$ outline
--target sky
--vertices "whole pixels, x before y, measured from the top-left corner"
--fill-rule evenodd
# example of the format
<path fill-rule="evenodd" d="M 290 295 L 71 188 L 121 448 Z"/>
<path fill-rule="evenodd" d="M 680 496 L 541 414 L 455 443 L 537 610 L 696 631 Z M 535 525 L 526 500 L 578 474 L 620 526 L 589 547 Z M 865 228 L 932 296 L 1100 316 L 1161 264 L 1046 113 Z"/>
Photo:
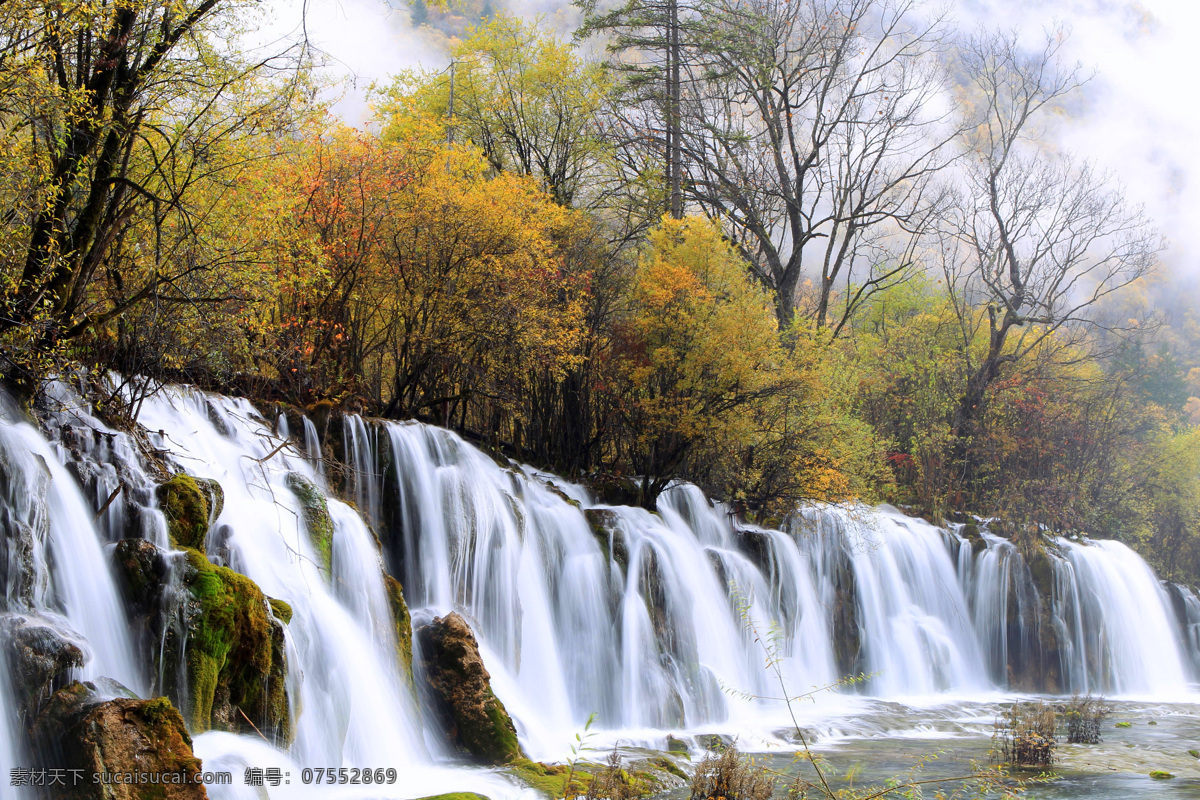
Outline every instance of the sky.
<path fill-rule="evenodd" d="M 1042 30 L 1062 23 L 1071 33 L 1065 53 L 1095 74 L 1072 109 L 1073 116 L 1054 127 L 1054 145 L 1076 153 L 1109 171 L 1131 202 L 1142 205 L 1170 245 L 1162 255 L 1163 264 L 1177 276 L 1200 281 L 1200 61 L 1197 34 L 1200 29 L 1200 0 L 950 0 L 950 13 L 966 31 L 979 26 L 1020 30 L 1024 36 L 1040 37 Z M 293 34 L 300 26 L 300 9 L 306 6 L 308 39 L 326 53 L 329 73 L 342 78 L 346 87 L 335 109 L 351 124 L 363 124 L 367 116 L 366 87 L 408 67 L 444 68 L 448 62 L 443 43 L 412 28 L 404 0 L 330 0 L 273 0 L 271 35 Z M 511 0 L 494 4 L 561 26 L 564 0 Z"/>

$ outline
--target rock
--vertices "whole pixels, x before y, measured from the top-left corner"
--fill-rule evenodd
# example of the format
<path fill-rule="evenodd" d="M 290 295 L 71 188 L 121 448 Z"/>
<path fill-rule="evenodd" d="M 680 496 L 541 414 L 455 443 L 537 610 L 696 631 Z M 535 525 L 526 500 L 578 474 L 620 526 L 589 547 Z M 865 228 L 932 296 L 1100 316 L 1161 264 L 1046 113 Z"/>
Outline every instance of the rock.
<path fill-rule="evenodd" d="M 194 548 L 203 552 L 205 548 L 205 539 L 209 528 L 210 516 L 209 502 L 194 478 L 181 472 L 157 487 L 156 494 L 167 521 L 171 542 L 178 547 Z"/>
<path fill-rule="evenodd" d="M 227 568 L 213 565 L 200 551 L 188 550 L 183 565 L 182 583 L 188 594 L 182 613 L 184 621 L 184 653 L 187 682 L 186 698 L 181 687 L 172 684 L 173 669 L 163 669 L 169 694 L 181 703 L 193 733 L 215 728 L 241 732 L 258 732 L 286 745 L 291 732 L 286 684 L 286 662 L 282 616 L 289 616 L 290 607 L 277 601 L 272 607 L 263 593 L 250 579 Z"/>
<path fill-rule="evenodd" d="M 490 688 L 490 676 L 481 659 L 476 639 L 464 619 L 454 612 L 420 627 L 416 632 L 426 690 L 443 725 L 448 740 L 484 765 L 499 765 L 522 757 L 514 725 L 503 705 Z"/>
<path fill-rule="evenodd" d="M 166 555 L 150 542 L 143 539 L 123 539 L 114 546 L 113 557 L 118 579 L 126 598 L 128 606 L 134 617 L 147 622 L 159 614 L 164 585 L 169 578 L 170 568 Z"/>
<path fill-rule="evenodd" d="M 395 632 L 397 644 L 398 658 L 405 674 L 411 684 L 413 680 L 412 663 L 413 659 L 412 644 L 412 630 L 411 617 L 403 593 L 401 584 L 390 575 L 384 574 L 385 586 L 395 625 Z"/>
<path fill-rule="evenodd" d="M 333 527 L 325 497 L 318 487 L 300 473 L 289 472 L 285 480 L 286 484 L 296 497 L 299 503 L 306 531 L 324 566 L 328 569 L 331 563 Z"/>
<path fill-rule="evenodd" d="M 978 524 L 974 522 L 968 522 L 958 530 L 958 534 L 968 541 L 973 554 L 977 554 L 987 549 L 987 543 L 981 534 Z"/>
<path fill-rule="evenodd" d="M 1193 758 L 1200 759 L 1200 750 L 1191 749 L 1186 752 Z"/>
<path fill-rule="evenodd" d="M 63 632 L 40 620 L 11 614 L 0 617 L 0 636 L 11 674 L 12 686 L 26 719 L 33 720 L 57 687 L 66 683 L 72 669 L 81 667 L 85 662 L 84 650 Z"/>
<path fill-rule="evenodd" d="M 666 741 L 667 747 L 667 752 L 687 755 L 691 752 L 688 744 L 684 741 L 669 734 Z"/>
<path fill-rule="evenodd" d="M 771 546 L 770 535 L 762 531 L 746 528 L 735 528 L 733 532 L 740 550 L 761 570 L 766 571 L 769 567 L 771 560 Z"/>
<path fill-rule="evenodd" d="M 1131 728 L 1133 723 L 1128 722 L 1119 722 L 1115 724 L 1115 728 Z"/>
<path fill-rule="evenodd" d="M 638 506 L 641 501 L 641 491 L 637 482 L 630 478 L 612 473 L 606 472 L 597 472 L 585 477 L 583 482 L 592 490 L 600 504 L 619 506 Z"/>
<path fill-rule="evenodd" d="M 618 565 L 623 573 L 627 570 L 628 562 L 628 552 L 623 533 L 618 524 L 619 516 L 617 512 L 611 509 L 590 508 L 583 511 L 594 536 L 608 559 Z"/>
<path fill-rule="evenodd" d="M 71 779 L 53 795 L 58 800 L 205 800 L 207 793 L 203 786 L 185 782 L 203 766 L 192 750 L 192 743 L 181 716 L 165 697 L 152 700 L 121 698 L 97 702 L 91 685 L 76 682 L 56 693 L 35 725 L 35 736 L 46 767 L 81 771 L 86 778 L 73 785 Z M 136 773 L 157 776 L 157 784 L 92 783 L 92 773 Z"/>
<path fill-rule="evenodd" d="M 209 511 L 209 525 L 215 524 L 223 509 L 224 495 L 223 488 L 215 479 L 195 478 L 195 482 L 207 500 Z"/>
<path fill-rule="evenodd" d="M 1158 780 L 1172 779 L 1176 776 L 1169 772 L 1161 770 L 1153 770 L 1148 773 L 1150 778 Z"/>
<path fill-rule="evenodd" d="M 418 800 L 491 800 L 485 796 L 470 792 L 455 792 L 421 798 Z"/>

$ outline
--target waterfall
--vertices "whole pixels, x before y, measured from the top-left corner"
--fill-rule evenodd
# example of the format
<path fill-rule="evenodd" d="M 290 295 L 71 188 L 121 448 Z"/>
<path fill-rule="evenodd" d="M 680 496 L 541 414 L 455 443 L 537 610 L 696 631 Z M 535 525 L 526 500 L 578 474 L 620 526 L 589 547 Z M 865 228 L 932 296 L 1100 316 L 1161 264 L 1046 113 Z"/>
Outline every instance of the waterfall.
<path fill-rule="evenodd" d="M 779 530 L 747 524 L 692 485 L 672 484 L 653 510 L 603 504 L 587 489 L 545 472 L 494 459 L 450 431 L 414 422 L 377 422 L 349 414 L 328 423 L 341 437 L 345 503 L 328 492 L 343 472 L 323 469 L 321 437 L 306 417 L 302 442 L 288 443 L 285 416 L 270 425 L 248 401 L 169 386 L 139 401 L 145 439 L 179 470 L 220 483 L 225 500 L 206 541 L 209 559 L 237 570 L 294 610 L 285 635 L 295 740 L 286 752 L 251 737 L 210 731 L 195 738 L 206 768 L 330 766 L 397 767 L 407 776 L 396 798 L 471 787 L 497 800 L 522 793 L 499 777 L 451 766 L 437 735 L 431 735 L 396 657 L 397 640 L 384 572 L 399 578 L 415 621 L 458 610 L 474 630 L 495 691 L 514 718 L 522 745 L 533 758 L 561 759 L 592 713 L 607 739 L 661 744 L 666 734 L 723 731 L 767 739 L 791 723 L 781 692 L 794 696 L 860 673 L 866 678 L 817 697 L 833 715 L 853 692 L 891 700 L 989 696 L 1009 690 L 1176 696 L 1200 675 L 1200 598 L 1185 586 L 1162 586 L 1138 554 L 1116 542 L 1055 539 L 1033 557 L 980 523 L 939 527 L 886 507 L 805 505 Z M 0 402 L 0 530 L 12 541 L 3 573 L 6 609 L 39 614 L 85 644 L 89 656 L 80 678 L 112 677 L 139 693 L 150 690 L 104 551 L 105 544 L 134 535 L 170 547 L 153 488 L 164 479 L 142 461 L 132 435 L 103 426 L 62 383 L 50 395 L 61 408 L 42 421 L 49 438 Z M 312 542 L 293 480 L 318 486 L 332 525 L 332 549 L 325 555 Z M 20 746 L 8 730 L 0 730 L 0 758 L 16 764 Z M 232 800 L 237 789 L 213 789 L 213 797 Z M 0 705 L 14 702 L 0 684 Z"/>
<path fill-rule="evenodd" d="M 41 433 L 30 424 L 19 419 L 6 400 L 0 412 L 0 470 L 4 478 L 4 508 L 10 540 L 15 529 L 24 527 L 29 545 L 27 557 L 14 562 L 15 553 L 10 544 L 6 604 L 9 610 L 61 615 L 69 637 L 83 636 L 89 656 L 80 677 L 89 680 L 103 676 L 114 679 L 136 693 L 145 692 L 146 680 L 137 663 L 128 618 L 105 555 L 94 512 L 71 473 L 60 462 L 59 455 Z M 13 587 L 28 580 L 32 588 L 22 596 L 13 596 Z"/>
<path fill-rule="evenodd" d="M 1074 631 L 1072 657 L 1081 662 L 1073 666 L 1075 673 L 1088 670 L 1090 684 L 1112 694 L 1163 694 L 1186 691 L 1187 682 L 1180 635 L 1171 612 L 1167 593 L 1148 566 L 1128 547 L 1117 541 L 1092 541 L 1084 544 L 1058 539 L 1070 568 L 1072 601 L 1078 605 L 1081 623 Z"/>

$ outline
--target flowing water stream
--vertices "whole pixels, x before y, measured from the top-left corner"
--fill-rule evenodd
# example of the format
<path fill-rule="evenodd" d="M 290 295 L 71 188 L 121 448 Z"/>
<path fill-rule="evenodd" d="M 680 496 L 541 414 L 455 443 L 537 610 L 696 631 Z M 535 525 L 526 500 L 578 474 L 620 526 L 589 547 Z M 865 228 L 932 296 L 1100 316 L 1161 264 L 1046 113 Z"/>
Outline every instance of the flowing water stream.
<path fill-rule="evenodd" d="M 673 486 L 655 510 L 598 504 L 585 488 L 528 468 L 499 463 L 451 432 L 423 424 L 333 418 L 334 431 L 267 423 L 249 402 L 171 386 L 142 401 L 138 419 L 151 446 L 164 452 L 178 469 L 219 482 L 226 498 L 208 538 L 209 557 L 244 574 L 295 612 L 287 628 L 288 682 L 297 735 L 286 753 L 252 737 L 212 732 L 197 736 L 194 748 L 209 769 L 277 766 L 297 776 L 303 766 L 396 767 L 406 778 L 388 794 L 376 786 L 362 796 L 408 798 L 454 789 L 480 791 L 497 800 L 529 793 L 501 775 L 455 766 L 425 722 L 398 664 L 383 569 L 401 579 L 415 623 L 456 609 L 472 624 L 497 695 L 514 717 L 523 748 L 535 759 L 562 759 L 593 712 L 600 743 L 665 747 L 666 737 L 718 733 L 740 736 L 744 748 L 785 746 L 792 717 L 783 697 L 819 690 L 794 710 L 823 744 L 870 739 L 884 702 L 907 708 L 951 707 L 966 715 L 1009 692 L 1092 692 L 1173 702 L 1190 698 L 1200 664 L 1200 601 L 1188 587 L 1164 587 L 1136 554 L 1120 543 L 1056 540 L 1043 561 L 1028 562 L 1011 543 L 982 529 L 939 528 L 888 508 L 810 506 L 799 510 L 781 531 L 745 525 L 690 485 Z M 90 656 L 79 678 L 110 677 L 143 696 L 156 681 L 141 672 L 136 643 L 104 553 L 105 546 L 130 534 L 168 546 L 150 475 L 128 435 L 105 427 L 61 383 L 53 391 L 43 434 L 8 403 L 0 416 L 4 528 L 29 531 L 27 557 L 7 564 L 6 607 L 49 620 L 85 646 Z M 305 531 L 302 510 L 286 481 L 293 472 L 323 489 L 331 482 L 321 445 L 336 432 L 345 452 L 347 503 L 327 497 L 334 529 L 331 569 L 325 570 Z M 0 766 L 20 762 L 18 742 L 7 728 L 0 730 Z M 889 737 L 922 733 L 922 713 L 898 715 Z M 271 790 L 274 798 L 304 797 L 299 785 Z M 212 797 L 241 797 L 244 787 L 212 788 Z M 821 690 L 848 675 L 866 676 L 836 690 Z"/>

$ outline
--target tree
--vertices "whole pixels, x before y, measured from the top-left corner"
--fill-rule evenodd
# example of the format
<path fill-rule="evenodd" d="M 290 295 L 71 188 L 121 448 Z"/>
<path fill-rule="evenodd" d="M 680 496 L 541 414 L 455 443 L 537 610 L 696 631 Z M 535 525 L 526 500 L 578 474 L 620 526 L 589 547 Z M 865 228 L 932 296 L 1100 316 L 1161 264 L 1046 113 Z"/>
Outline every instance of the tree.
<path fill-rule="evenodd" d="M 981 325 L 988 343 L 978 357 L 969 346 L 961 348 L 970 375 L 952 418 L 959 462 L 965 457 L 966 445 L 984 411 L 988 390 L 1007 368 L 1043 350 L 1042 345 L 1052 335 L 1065 345 L 1079 343 L 1095 320 L 1088 313 L 1100 301 L 1149 273 L 1162 246 L 1138 209 L 1131 209 L 1105 176 L 1067 155 L 1049 156 L 1037 150 L 1036 118 L 1083 83 L 1078 66 L 1065 68 L 1060 57 L 1064 37 L 1052 32 L 1038 53 L 1023 52 L 1015 35 L 976 38 L 963 48 L 963 65 L 973 106 L 965 167 L 966 188 L 959 194 L 946 223 L 939 257 L 966 343 L 972 340 Z"/>
<path fill-rule="evenodd" d="M 600 128 L 599 113 L 604 104 L 608 86 L 598 66 L 585 64 L 568 44 L 541 29 L 537 23 L 502 14 L 472 30 L 470 36 L 452 49 L 453 68 L 450 72 L 406 74 L 389 90 L 383 112 L 393 115 L 392 134 L 414 115 L 430 119 L 443 119 L 456 140 L 479 148 L 493 168 L 534 177 L 559 205 L 570 206 L 581 201 L 586 207 L 597 200 L 594 183 L 598 164 L 606 157 L 607 145 Z"/>
<path fill-rule="evenodd" d="M 9 206 L 4 218 L 0 333 L 9 362 L 81 335 L 156 295 L 174 300 L 205 303 L 205 299 L 180 297 L 180 279 L 209 266 L 174 257 L 170 249 L 188 237 L 194 220 L 187 198 L 199 182 L 219 177 L 230 180 L 237 167 L 214 152 L 220 142 L 277 124 L 289 99 L 287 91 L 258 92 L 255 82 L 262 71 L 295 68 L 294 54 L 261 60 L 247 59 L 227 43 L 237 34 L 237 15 L 250 4 L 228 0 L 190 0 L 168 4 L 132 0 L 120 3 L 0 3 L 0 86 L 4 88 L 0 119 L 6 172 L 25 175 L 6 182 Z M 152 232 L 145 236 L 132 234 L 139 227 Z M 92 291 L 102 278 L 105 291 Z"/>
<path fill-rule="evenodd" d="M 676 0 L 628 0 L 622 5 L 601 13 L 595 0 L 577 0 L 577 5 L 585 12 L 585 19 L 576 35 L 578 39 L 600 34 L 608 35 L 607 50 L 615 57 L 608 65 L 620 78 L 617 88 L 619 98 L 610 111 L 619 150 L 625 154 L 625 164 L 635 174 L 642 171 L 640 155 L 647 144 L 655 151 L 648 163 L 662 167 L 657 170 L 662 179 L 661 196 L 665 201 L 658 211 L 682 220 L 684 210 L 682 129 L 683 63 L 685 48 L 683 28 L 694 22 L 694 16 Z"/>
<path fill-rule="evenodd" d="M 760 281 L 772 291 L 781 328 L 788 329 L 799 309 L 809 314 L 814 327 L 839 335 L 859 305 L 873 293 L 917 272 L 917 249 L 942 198 L 932 178 L 953 158 L 947 147 L 954 134 L 947 112 L 933 111 L 944 84 L 935 57 L 944 43 L 941 19 L 921 20 L 914 3 L 885 0 L 707 0 L 696 5 L 685 29 L 690 38 L 683 61 L 687 91 L 679 101 L 681 158 L 686 172 L 684 196 L 724 224 Z M 807 309 L 799 293 L 806 272 L 816 279 L 815 296 Z"/>

